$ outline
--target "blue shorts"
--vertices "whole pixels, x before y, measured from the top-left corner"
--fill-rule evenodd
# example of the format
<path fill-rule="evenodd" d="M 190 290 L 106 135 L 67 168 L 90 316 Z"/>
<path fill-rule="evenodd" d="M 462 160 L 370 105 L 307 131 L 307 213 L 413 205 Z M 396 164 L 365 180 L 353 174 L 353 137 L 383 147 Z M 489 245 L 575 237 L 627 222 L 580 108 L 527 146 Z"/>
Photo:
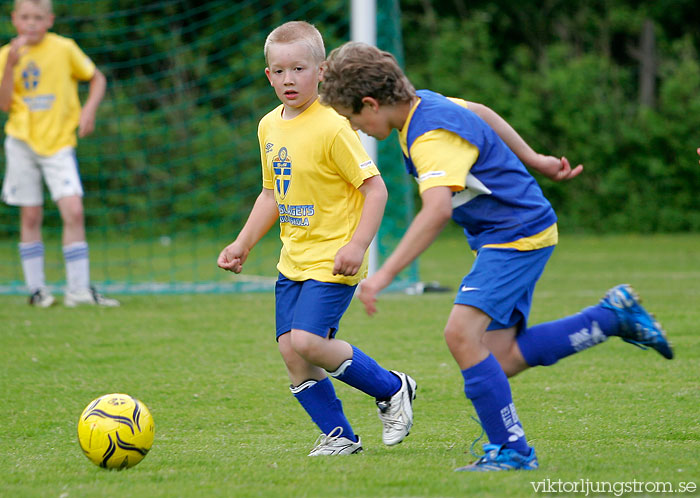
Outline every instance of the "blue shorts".
<path fill-rule="evenodd" d="M 298 329 L 310 332 L 325 338 L 330 338 L 334 337 L 338 329 L 340 319 L 347 309 L 353 297 L 356 287 L 344 284 L 322 282 L 314 280 L 298 281 L 292 281 L 280 274 L 275 286 L 276 306 L 276 339 L 293 329 Z"/>
<path fill-rule="evenodd" d="M 476 307 L 491 317 L 492 321 L 487 330 L 497 330 L 517 326 L 519 332 L 526 327 L 535 286 L 543 271 L 555 247 L 552 246 L 532 251 L 518 251 L 513 249 L 485 248 L 480 249 L 469 274 L 463 279 L 454 303 Z"/>

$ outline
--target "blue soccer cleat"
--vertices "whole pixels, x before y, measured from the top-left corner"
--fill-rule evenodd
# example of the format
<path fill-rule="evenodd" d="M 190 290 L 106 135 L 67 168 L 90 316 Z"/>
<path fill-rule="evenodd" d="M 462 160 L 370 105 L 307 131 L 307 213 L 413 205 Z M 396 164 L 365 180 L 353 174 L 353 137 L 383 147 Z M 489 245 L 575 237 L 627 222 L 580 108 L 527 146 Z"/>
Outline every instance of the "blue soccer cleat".
<path fill-rule="evenodd" d="M 517 470 L 534 470 L 538 468 L 538 460 L 534 448 L 530 448 L 529 455 L 523 455 L 515 450 L 505 448 L 501 445 L 489 444 L 484 444 L 483 447 L 485 454 L 469 465 L 455 469 L 455 471 L 470 471 L 483 472 L 494 471 Z"/>
<path fill-rule="evenodd" d="M 621 284 L 609 290 L 600 302 L 600 306 L 613 311 L 616 315 L 620 324 L 619 337 L 625 341 L 644 349 L 652 348 L 668 359 L 672 359 L 674 355 L 670 344 L 666 338 L 666 334 L 659 323 L 641 304 L 641 300 L 629 284 Z"/>

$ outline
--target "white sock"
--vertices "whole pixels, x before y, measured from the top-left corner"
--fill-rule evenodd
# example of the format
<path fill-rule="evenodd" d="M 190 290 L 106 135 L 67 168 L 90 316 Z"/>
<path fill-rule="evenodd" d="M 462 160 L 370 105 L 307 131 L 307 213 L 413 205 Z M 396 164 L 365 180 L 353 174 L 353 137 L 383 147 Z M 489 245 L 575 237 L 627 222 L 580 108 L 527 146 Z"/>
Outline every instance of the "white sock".
<path fill-rule="evenodd" d="M 19 249 L 22 266 L 25 278 L 25 282 L 29 290 L 32 294 L 39 289 L 45 286 L 44 259 L 44 246 L 42 241 L 26 243 L 19 243 Z"/>
<path fill-rule="evenodd" d="M 63 251 L 66 268 L 67 291 L 73 293 L 89 289 L 90 284 L 89 271 L 89 265 L 88 244 L 84 240 L 83 242 L 76 242 L 63 247 Z"/>

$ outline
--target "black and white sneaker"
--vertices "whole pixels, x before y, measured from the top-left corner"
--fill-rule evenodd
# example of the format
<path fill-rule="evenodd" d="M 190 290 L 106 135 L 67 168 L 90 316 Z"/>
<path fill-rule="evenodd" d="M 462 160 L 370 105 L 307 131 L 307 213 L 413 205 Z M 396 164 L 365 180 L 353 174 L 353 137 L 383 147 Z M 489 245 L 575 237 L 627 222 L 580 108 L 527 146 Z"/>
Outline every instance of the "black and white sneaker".
<path fill-rule="evenodd" d="M 95 305 L 103 307 L 116 307 L 120 306 L 120 302 L 115 299 L 106 297 L 99 293 L 94 287 L 90 287 L 90 288 L 75 292 L 71 292 L 67 291 L 64 297 L 64 305 L 67 307 L 74 307 L 85 304 L 88 305 Z"/>
<path fill-rule="evenodd" d="M 327 435 L 321 434 L 318 438 L 313 449 L 311 451 L 308 456 L 337 455 L 346 455 L 358 453 L 362 451 L 361 440 L 358 435 L 358 441 L 354 442 L 347 438 L 341 436 L 342 432 L 342 427 L 336 427 Z"/>
<path fill-rule="evenodd" d="M 417 384 L 411 377 L 402 372 L 392 371 L 392 373 L 398 376 L 401 381 L 401 388 L 388 400 L 380 400 L 376 401 L 378 409 L 378 415 L 383 425 L 383 440 L 384 444 L 389 446 L 399 444 L 408 435 L 413 423 L 413 416 L 412 403 L 416 396 Z"/>
<path fill-rule="evenodd" d="M 37 290 L 30 296 L 28 301 L 29 305 L 43 308 L 47 308 L 51 306 L 55 303 L 55 297 L 45 288 L 41 288 Z"/>

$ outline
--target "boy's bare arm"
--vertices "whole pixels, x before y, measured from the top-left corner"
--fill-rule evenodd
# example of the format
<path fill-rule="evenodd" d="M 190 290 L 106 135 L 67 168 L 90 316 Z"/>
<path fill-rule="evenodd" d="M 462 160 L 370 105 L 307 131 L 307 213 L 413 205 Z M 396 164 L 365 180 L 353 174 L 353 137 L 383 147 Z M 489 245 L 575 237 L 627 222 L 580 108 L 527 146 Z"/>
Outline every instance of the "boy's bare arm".
<path fill-rule="evenodd" d="M 351 276 L 357 274 L 362 264 L 365 254 L 381 223 L 388 196 L 387 190 L 383 180 L 379 174 L 365 180 L 359 189 L 364 197 L 364 205 L 359 223 L 349 243 L 338 250 L 335 257 L 333 274 Z"/>
<path fill-rule="evenodd" d="M 11 105 L 12 95 L 14 83 L 13 80 L 13 67 L 10 66 L 9 57 L 4 69 L 2 79 L 0 83 L 0 109 L 4 112 L 9 112 Z"/>
<path fill-rule="evenodd" d="M 488 107 L 478 103 L 468 102 L 469 109 L 481 117 L 501 138 L 512 151 L 527 165 L 555 181 L 572 179 L 582 172 L 583 166 L 579 165 L 572 169 L 566 156 L 559 158 L 536 153 L 504 119 L 494 111 Z"/>
<path fill-rule="evenodd" d="M 78 136 L 82 138 L 90 134 L 94 131 L 95 127 L 96 116 L 97 110 L 105 94 L 106 88 L 106 78 L 102 72 L 96 68 L 95 73 L 91 79 L 89 85 L 89 89 L 88 96 L 85 103 L 82 108 L 78 130 Z"/>
<path fill-rule="evenodd" d="M 5 112 L 9 112 L 10 109 L 14 84 L 14 69 L 19 61 L 23 47 L 27 44 L 27 38 L 23 36 L 17 36 L 11 41 L 5 66 L 0 84 L 0 109 Z"/>
<path fill-rule="evenodd" d="M 269 230 L 275 223 L 279 216 L 279 211 L 272 190 L 263 188 L 253 207 L 246 223 L 234 242 L 225 247 L 221 252 L 218 258 L 217 263 L 220 268 L 237 273 L 241 272 L 242 266 L 247 258 L 250 251 L 254 246 Z"/>

